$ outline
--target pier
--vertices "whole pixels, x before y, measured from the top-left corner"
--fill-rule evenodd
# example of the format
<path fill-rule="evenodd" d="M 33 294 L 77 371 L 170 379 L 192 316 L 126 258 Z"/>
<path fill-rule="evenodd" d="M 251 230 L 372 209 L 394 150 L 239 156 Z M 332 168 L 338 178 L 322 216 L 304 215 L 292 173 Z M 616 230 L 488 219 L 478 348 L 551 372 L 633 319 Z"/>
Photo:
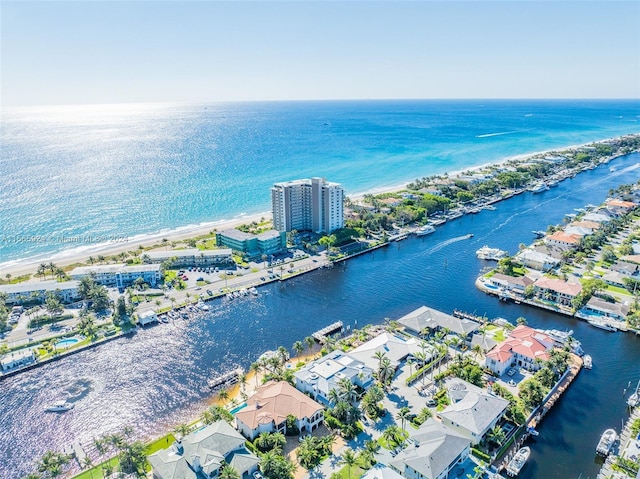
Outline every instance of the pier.
<path fill-rule="evenodd" d="M 326 341 L 326 337 L 337 332 L 341 331 L 343 327 L 343 321 L 338 321 L 320 330 L 313 333 L 312 337 L 321 344 L 322 344 Z"/>
<path fill-rule="evenodd" d="M 210 389 L 216 389 L 232 385 L 238 382 L 241 376 L 244 372 L 242 368 L 237 368 L 221 375 L 217 377 L 211 379 L 207 381 L 207 384 Z"/>

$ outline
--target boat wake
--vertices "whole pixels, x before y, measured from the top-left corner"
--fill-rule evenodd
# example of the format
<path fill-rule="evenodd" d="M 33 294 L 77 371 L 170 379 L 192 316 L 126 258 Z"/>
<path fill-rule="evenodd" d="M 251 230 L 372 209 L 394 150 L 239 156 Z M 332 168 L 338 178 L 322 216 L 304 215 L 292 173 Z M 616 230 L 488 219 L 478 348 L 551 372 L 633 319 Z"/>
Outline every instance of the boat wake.
<path fill-rule="evenodd" d="M 437 244 L 433 247 L 429 249 L 424 253 L 428 254 L 432 254 L 444 248 L 445 247 L 460 241 L 462 241 L 470 238 L 469 234 L 453 238 L 450 239 Z"/>
<path fill-rule="evenodd" d="M 517 130 L 502 132 L 490 133 L 488 134 L 476 135 L 476 138 L 484 138 L 498 136 L 506 135 L 525 132 L 534 130 L 532 129 L 534 128 L 529 128 L 531 129 Z"/>

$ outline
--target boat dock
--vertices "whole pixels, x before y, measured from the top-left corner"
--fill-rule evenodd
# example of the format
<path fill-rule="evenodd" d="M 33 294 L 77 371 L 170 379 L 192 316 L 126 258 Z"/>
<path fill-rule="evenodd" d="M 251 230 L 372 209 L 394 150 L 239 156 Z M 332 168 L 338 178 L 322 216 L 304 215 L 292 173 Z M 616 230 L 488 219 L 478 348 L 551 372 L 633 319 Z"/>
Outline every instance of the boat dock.
<path fill-rule="evenodd" d="M 211 379 L 207 381 L 207 384 L 210 389 L 217 389 L 223 387 L 229 386 L 238 382 L 241 376 L 244 372 L 242 368 L 237 368 L 221 375 L 217 377 Z"/>
<path fill-rule="evenodd" d="M 628 456 L 637 455 L 636 437 L 632 431 L 632 426 L 634 422 L 640 418 L 640 408 L 634 408 L 623 429 L 619 437 L 619 447 L 613 449 L 610 454 L 606 457 L 604 464 L 595 479 L 605 479 L 613 477 L 616 472 L 613 466 L 617 463 L 617 467 L 627 472 L 624 467 L 625 462 L 617 460 L 620 458 L 625 458 Z M 633 471 L 627 471 L 630 475 Z M 631 477 L 635 477 L 633 474 Z"/>
<path fill-rule="evenodd" d="M 312 336 L 315 339 L 321 344 L 325 342 L 327 336 L 341 331 L 343 327 L 343 321 L 338 321 L 320 330 L 313 333 Z"/>

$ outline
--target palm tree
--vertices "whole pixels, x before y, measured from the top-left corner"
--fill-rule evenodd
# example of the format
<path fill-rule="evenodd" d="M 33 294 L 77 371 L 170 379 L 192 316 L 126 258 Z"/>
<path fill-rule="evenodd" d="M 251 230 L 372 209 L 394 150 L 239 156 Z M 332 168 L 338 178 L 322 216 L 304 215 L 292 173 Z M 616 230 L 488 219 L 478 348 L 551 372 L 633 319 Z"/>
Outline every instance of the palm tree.
<path fill-rule="evenodd" d="M 223 388 L 218 394 L 218 400 L 222 402 L 226 402 L 229 398 L 229 394 L 226 389 L 225 391 Z"/>
<path fill-rule="evenodd" d="M 158 312 L 161 304 L 161 301 L 158 299 L 155 300 L 156 309 L 156 313 Z"/>
<path fill-rule="evenodd" d="M 191 431 L 191 427 L 184 423 L 175 427 L 173 431 L 177 434 L 183 437 L 187 435 Z"/>
<path fill-rule="evenodd" d="M 305 344 L 306 342 L 307 348 L 310 352 L 311 350 L 315 344 L 315 339 L 311 336 L 307 336 L 304 340 Z"/>
<path fill-rule="evenodd" d="M 81 466 L 84 468 L 89 470 L 90 472 L 90 476 L 92 479 L 92 472 L 93 462 L 91 458 L 89 456 L 85 456 L 82 462 Z"/>
<path fill-rule="evenodd" d="M 500 446 L 505 439 L 506 435 L 505 431 L 500 426 L 496 425 L 489 432 L 487 436 L 488 440 L 496 444 Z"/>
<path fill-rule="evenodd" d="M 304 350 L 304 346 L 302 342 L 300 341 L 296 341 L 293 345 L 293 350 L 295 351 L 297 356 L 299 357 L 300 355 Z"/>
<path fill-rule="evenodd" d="M 350 479 L 350 471 L 351 467 L 357 464 L 357 460 L 355 455 L 351 449 L 346 449 L 343 453 L 341 458 L 338 464 L 346 465 L 348 474 L 348 479 Z"/>
<path fill-rule="evenodd" d="M 338 390 L 339 398 L 351 404 L 355 402 L 357 396 L 355 387 L 351 380 L 347 378 L 343 378 L 338 381 L 338 386 L 339 392 Z"/>
<path fill-rule="evenodd" d="M 250 365 L 249 370 L 253 373 L 255 378 L 256 388 L 258 387 L 258 374 L 261 368 L 260 364 L 257 362 L 255 362 Z"/>
<path fill-rule="evenodd" d="M 402 420 L 401 421 L 403 431 L 405 428 L 405 423 L 408 418 L 410 414 L 410 409 L 407 407 L 402 407 L 399 411 L 396 416 L 396 419 Z"/>
<path fill-rule="evenodd" d="M 328 392 L 327 399 L 328 400 L 330 404 L 334 404 L 335 405 L 339 403 L 341 399 L 339 392 L 334 388 Z"/>
<path fill-rule="evenodd" d="M 236 469 L 229 465 L 225 465 L 225 466 L 220 473 L 219 478 L 222 479 L 240 479 L 240 475 L 238 471 Z"/>

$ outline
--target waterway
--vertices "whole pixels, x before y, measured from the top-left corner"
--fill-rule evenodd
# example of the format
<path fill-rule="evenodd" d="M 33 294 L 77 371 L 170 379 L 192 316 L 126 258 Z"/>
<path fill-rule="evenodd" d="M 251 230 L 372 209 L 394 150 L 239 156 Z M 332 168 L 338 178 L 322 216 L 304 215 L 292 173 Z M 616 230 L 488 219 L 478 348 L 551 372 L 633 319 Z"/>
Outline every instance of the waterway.
<path fill-rule="evenodd" d="M 593 451 L 602 431 L 608 427 L 620 427 L 627 414 L 623 389 L 640 379 L 640 337 L 596 329 L 581 321 L 523 305 L 501 303 L 477 290 L 473 283 L 481 268 L 490 264 L 476 259 L 474 252 L 484 244 L 515 252 L 519 244 L 533 241 L 532 230 L 546 229 L 547 225 L 561 222 L 565 213 L 589 203 L 602 203 L 611 187 L 640 180 L 640 169 L 624 170 L 640 161 L 639 153 L 612 161 L 619 171 L 610 174 L 608 165 L 581 174 L 541 194 L 525 193 L 496 205 L 497 211 L 486 211 L 449 222 L 429 236 L 404 240 L 336 266 L 261 288 L 258 297 L 228 301 L 223 299 L 212 302 L 212 311 L 201 319 L 159 325 L 0 382 L 0 477 L 10 479 L 24 475 L 47 449 L 59 449 L 75 440 L 87 444 L 93 437 L 131 425 L 139 438 L 150 438 L 198 415 L 210 399 L 206 379 L 237 364 L 247 366 L 265 350 L 286 346 L 339 319 L 351 327 L 397 318 L 424 304 L 450 313 L 455 308 L 490 317 L 504 317 L 512 321 L 523 315 L 534 328 L 572 329 L 594 361 L 594 369 L 583 372 L 539 427 L 540 435 L 532 445 L 532 455 L 520 478 L 594 478 L 600 466 Z M 44 413 L 43 408 L 60 397 L 71 397 L 76 408 L 63 414 Z M 473 239 L 461 239 L 470 232 Z"/>

